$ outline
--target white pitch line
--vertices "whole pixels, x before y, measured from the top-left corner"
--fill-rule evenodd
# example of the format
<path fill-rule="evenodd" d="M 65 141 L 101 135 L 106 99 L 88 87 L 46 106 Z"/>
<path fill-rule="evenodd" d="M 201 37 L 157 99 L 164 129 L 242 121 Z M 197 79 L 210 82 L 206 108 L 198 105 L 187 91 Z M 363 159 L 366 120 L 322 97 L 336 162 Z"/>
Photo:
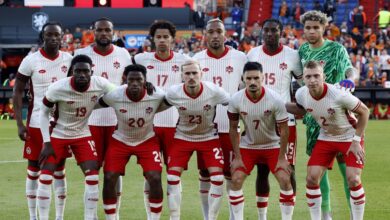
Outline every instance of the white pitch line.
<path fill-rule="evenodd" d="M 18 163 L 27 162 L 26 160 L 15 160 L 13 161 L 0 161 L 0 164 L 14 163 Z"/>
<path fill-rule="evenodd" d="M 2 140 L 21 140 L 18 138 L 0 138 L 0 142 Z"/>

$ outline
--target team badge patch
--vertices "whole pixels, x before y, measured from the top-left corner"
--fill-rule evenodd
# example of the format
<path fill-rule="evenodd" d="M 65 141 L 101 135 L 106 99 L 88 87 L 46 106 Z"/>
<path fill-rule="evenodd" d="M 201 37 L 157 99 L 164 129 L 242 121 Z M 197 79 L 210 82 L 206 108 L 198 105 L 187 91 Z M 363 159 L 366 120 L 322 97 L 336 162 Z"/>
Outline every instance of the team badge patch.
<path fill-rule="evenodd" d="M 94 96 L 91 97 L 91 100 L 92 102 L 96 102 L 98 98 L 95 94 Z"/>
<path fill-rule="evenodd" d="M 64 65 L 61 67 L 61 71 L 64 73 L 67 73 L 68 69 L 68 67 Z"/>
<path fill-rule="evenodd" d="M 287 69 L 287 67 L 288 67 L 286 63 L 285 64 L 284 62 L 280 64 L 279 67 L 282 71 L 283 70 Z"/>
<path fill-rule="evenodd" d="M 208 104 L 203 107 L 204 111 L 209 111 L 211 108 L 212 107 Z"/>
<path fill-rule="evenodd" d="M 226 72 L 230 74 L 230 72 L 231 74 L 234 70 L 232 66 L 227 66 L 225 70 Z"/>
<path fill-rule="evenodd" d="M 118 69 L 119 67 L 120 69 L 120 63 L 117 61 L 116 60 L 113 64 L 114 68 Z"/>
<path fill-rule="evenodd" d="M 148 107 L 148 109 L 147 107 L 145 111 L 147 114 L 151 114 L 153 112 L 153 108 L 151 107 Z"/>
<path fill-rule="evenodd" d="M 330 108 L 328 109 L 327 110 L 328 114 L 332 115 L 335 114 L 335 110 L 331 108 Z"/>
<path fill-rule="evenodd" d="M 264 116 L 271 116 L 272 115 L 272 111 L 270 110 L 265 110 L 264 112 Z"/>
<path fill-rule="evenodd" d="M 175 65 L 172 66 L 172 71 L 175 72 L 179 71 L 179 66 Z"/>

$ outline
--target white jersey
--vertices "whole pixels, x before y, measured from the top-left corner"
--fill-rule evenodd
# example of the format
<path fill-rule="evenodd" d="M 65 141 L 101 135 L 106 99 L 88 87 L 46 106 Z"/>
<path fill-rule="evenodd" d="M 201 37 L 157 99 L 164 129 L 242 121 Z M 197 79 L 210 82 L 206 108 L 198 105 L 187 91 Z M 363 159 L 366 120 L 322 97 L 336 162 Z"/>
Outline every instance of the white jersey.
<path fill-rule="evenodd" d="M 169 58 L 165 60 L 160 59 L 155 52 L 148 52 L 137 54 L 134 58 L 135 63 L 143 65 L 147 68 L 147 81 L 151 82 L 155 86 L 160 88 L 165 91 L 170 87 L 174 85 L 182 83 L 181 72 L 181 66 L 184 62 L 190 58 L 185 55 L 170 51 L 172 52 Z M 154 119 L 154 126 L 159 127 L 176 127 L 177 122 L 178 118 L 178 113 L 175 108 L 171 108 L 158 114 L 157 113 Z"/>
<path fill-rule="evenodd" d="M 91 136 L 87 123 L 88 122 L 88 118 L 92 112 L 100 96 L 105 94 L 115 88 L 115 85 L 111 84 L 108 80 L 99 76 L 91 76 L 90 86 L 85 92 L 79 92 L 74 89 L 73 77 L 70 77 L 60 80 L 49 86 L 45 96 L 44 102 L 49 102 L 45 104 L 50 107 L 50 103 L 56 104 L 57 109 L 56 124 L 50 137 L 65 139 L 72 139 Z"/>
<path fill-rule="evenodd" d="M 93 75 L 103 77 L 109 80 L 113 84 L 118 86 L 122 84 L 122 77 L 125 67 L 131 64 L 131 57 L 129 53 L 126 49 L 112 45 L 111 49 L 105 54 L 103 54 L 96 49 L 96 46 L 89 46 L 75 51 L 75 55 L 83 54 L 88 56 L 92 59 L 93 63 L 92 69 L 93 71 Z M 102 109 L 97 109 L 93 111 L 89 119 L 88 124 L 95 126 L 115 126 L 117 122 L 114 110 L 111 108 L 106 108 Z"/>
<path fill-rule="evenodd" d="M 200 64 L 203 73 L 202 80 L 212 82 L 217 85 L 221 87 L 231 95 L 237 92 L 241 81 L 241 77 L 243 73 L 243 67 L 247 61 L 247 57 L 244 53 L 229 47 L 225 47 L 225 52 L 219 57 L 214 56 L 210 51 L 204 50 L 196 54 L 193 58 L 197 60 Z M 229 133 L 229 122 L 227 114 L 227 106 L 218 105 L 217 110 L 215 122 L 217 123 L 218 127 L 218 132 L 223 133 Z"/>
<path fill-rule="evenodd" d="M 56 81 L 67 77 L 68 70 L 72 59 L 72 56 L 68 53 L 60 51 L 58 55 L 55 59 L 48 58 L 48 57 L 43 49 L 36 52 L 31 54 L 24 58 L 18 70 L 19 73 L 26 77 L 30 77 L 30 93 L 32 98 L 32 102 L 30 103 L 29 110 L 28 126 L 30 127 L 39 128 L 40 126 L 39 118 L 40 112 L 40 107 L 42 103 L 43 98 L 50 84 Z"/>
<path fill-rule="evenodd" d="M 324 91 L 321 97 L 318 99 L 313 98 L 310 94 L 307 86 L 298 89 L 296 93 L 296 98 L 297 104 L 303 107 L 307 112 L 313 116 L 321 128 L 318 140 L 345 142 L 351 142 L 355 132 L 355 127 L 357 120 L 351 111 L 355 111 L 361 105 L 361 101 L 350 93 L 346 91 L 341 90 L 330 84 L 324 84 Z"/>
<path fill-rule="evenodd" d="M 250 50 L 248 54 L 248 60 L 254 62 L 258 62 L 262 65 L 263 69 L 264 79 L 263 86 L 271 89 L 278 93 L 286 103 L 291 101 L 291 83 L 292 77 L 297 79 L 301 79 L 303 72 L 298 51 L 294 50 L 287 46 L 280 46 L 277 52 L 273 54 L 267 51 L 263 45 L 261 45 Z M 295 125 L 295 119 L 293 114 L 289 114 L 289 126 Z"/>
<path fill-rule="evenodd" d="M 127 85 L 124 85 L 103 96 L 103 101 L 108 105 L 114 108 L 118 121 L 118 129 L 114 131 L 113 138 L 114 138 L 123 143 L 130 146 L 137 146 L 155 135 L 153 128 L 153 120 L 158 108 L 163 101 L 165 96 L 165 92 L 158 88 L 154 91 L 153 95 L 149 95 L 145 92 L 140 100 L 131 100 L 126 93 Z"/>
<path fill-rule="evenodd" d="M 219 104 L 227 104 L 229 101 L 229 94 L 221 88 L 210 82 L 202 82 L 200 91 L 197 97 L 190 97 L 186 91 L 185 92 L 184 84 L 175 85 L 170 88 L 167 93 L 166 98 L 169 103 L 178 109 L 179 113 L 179 121 L 176 129 L 175 138 L 184 140 L 197 142 L 210 140 L 219 138 L 214 120 L 216 112 L 216 106 Z"/>
<path fill-rule="evenodd" d="M 245 89 L 241 90 L 233 95 L 230 101 L 228 109 L 228 114 L 237 121 L 241 117 L 245 127 L 245 134 L 240 139 L 240 148 L 259 149 L 265 149 L 280 148 L 280 138 L 276 131 L 276 124 L 286 122 L 288 121 L 288 116 L 284 101 L 282 99 L 277 93 L 270 89 L 262 87 L 262 96 L 257 100 L 252 100 Z"/>

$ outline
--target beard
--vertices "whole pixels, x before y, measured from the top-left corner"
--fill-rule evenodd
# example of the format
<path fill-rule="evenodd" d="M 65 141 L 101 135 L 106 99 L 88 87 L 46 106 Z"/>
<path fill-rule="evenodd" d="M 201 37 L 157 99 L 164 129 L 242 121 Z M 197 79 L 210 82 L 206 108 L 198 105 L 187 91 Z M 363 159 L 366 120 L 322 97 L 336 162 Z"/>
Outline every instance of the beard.
<path fill-rule="evenodd" d="M 112 43 L 109 41 L 101 41 L 97 40 L 96 43 L 98 46 L 105 47 L 110 45 Z"/>

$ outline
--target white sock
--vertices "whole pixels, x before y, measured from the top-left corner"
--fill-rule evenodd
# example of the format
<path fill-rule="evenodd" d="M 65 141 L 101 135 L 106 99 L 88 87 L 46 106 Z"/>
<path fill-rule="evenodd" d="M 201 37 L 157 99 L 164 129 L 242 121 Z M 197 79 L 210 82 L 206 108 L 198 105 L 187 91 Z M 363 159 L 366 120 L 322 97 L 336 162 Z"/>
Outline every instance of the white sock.
<path fill-rule="evenodd" d="M 209 201 L 208 201 L 210 186 L 210 179 L 209 177 L 205 177 L 199 176 L 199 193 L 201 201 L 203 215 L 203 219 L 206 220 L 208 220 L 209 206 Z"/>
<path fill-rule="evenodd" d="M 99 195 L 98 183 L 99 181 L 98 171 L 91 171 L 85 175 L 85 183 L 84 204 L 84 220 L 92 220 L 96 218 L 97 214 L 97 207 Z"/>
<path fill-rule="evenodd" d="M 56 217 L 56 220 L 62 220 L 64 216 L 64 212 L 66 200 L 67 192 L 67 185 L 65 175 L 65 170 L 63 166 L 62 169 L 60 169 L 54 172 L 54 178 L 53 189 L 55 196 Z"/>
<path fill-rule="evenodd" d="M 53 180 L 53 176 L 48 172 L 43 171 L 43 172 L 44 173 L 40 174 L 38 186 L 37 195 L 37 203 L 39 214 L 39 219 L 42 220 L 47 220 L 49 219 L 49 215 L 51 199 L 51 185 Z"/>
<path fill-rule="evenodd" d="M 364 216 L 365 202 L 365 192 L 361 184 L 353 188 L 352 186 L 350 189 L 350 202 L 352 211 L 353 219 L 356 220 L 362 220 Z"/>
<path fill-rule="evenodd" d="M 179 220 L 180 218 L 180 213 L 181 197 L 180 176 L 180 172 L 174 171 L 168 171 L 167 180 L 168 184 L 167 188 L 168 200 L 168 205 L 170 212 L 170 219 L 173 220 Z"/>
<path fill-rule="evenodd" d="M 237 191 L 231 190 L 229 192 L 229 201 L 232 207 L 234 218 L 236 220 L 243 220 L 244 206 L 244 199 L 243 190 L 241 189 Z"/>
<path fill-rule="evenodd" d="M 281 211 L 282 216 L 282 220 L 291 220 L 293 215 L 294 206 L 294 202 L 295 198 L 293 190 L 292 189 L 287 191 L 281 190 L 280 191 L 280 200 L 279 198 Z"/>
<path fill-rule="evenodd" d="M 103 200 L 103 204 L 105 215 L 106 220 L 116 220 L 116 215 L 117 199 L 115 198 L 113 199 L 105 199 Z"/>
<path fill-rule="evenodd" d="M 121 202 L 122 186 L 122 176 L 119 176 L 117 181 L 116 188 L 117 195 L 116 212 L 116 220 L 119 220 L 119 213 Z"/>
<path fill-rule="evenodd" d="M 258 220 L 267 220 L 267 213 L 268 203 L 269 195 L 268 193 L 266 194 L 257 194 L 256 196 L 257 204 L 258 216 Z"/>
<path fill-rule="evenodd" d="M 224 176 L 222 172 L 213 172 L 215 173 L 210 173 L 210 177 L 211 183 L 208 200 L 209 202 L 209 220 L 217 220 L 222 201 Z"/>
<path fill-rule="evenodd" d="M 321 208 L 322 198 L 320 188 L 320 186 L 311 186 L 313 187 L 306 186 L 306 191 L 307 203 L 310 211 L 311 219 L 314 220 L 321 220 Z"/>
<path fill-rule="evenodd" d="M 147 220 L 150 220 L 151 218 L 150 204 L 149 201 L 150 186 L 147 180 L 145 178 L 144 180 L 144 201 L 145 209 L 147 217 Z"/>
<path fill-rule="evenodd" d="M 38 184 L 39 172 L 39 168 L 29 166 L 27 169 L 26 188 L 26 195 L 28 206 L 30 218 L 32 220 L 36 220 L 37 218 L 37 209 L 36 200 Z"/>
<path fill-rule="evenodd" d="M 229 200 L 229 192 L 231 189 L 231 178 L 229 177 L 225 177 L 226 182 L 226 186 L 227 198 Z M 230 202 L 228 203 L 229 211 L 229 220 L 234 220 L 234 217 L 232 207 L 230 203 Z"/>
<path fill-rule="evenodd" d="M 161 215 L 162 208 L 162 204 L 163 200 L 162 198 L 160 199 L 149 199 L 150 208 L 151 212 L 151 220 L 159 220 Z"/>

